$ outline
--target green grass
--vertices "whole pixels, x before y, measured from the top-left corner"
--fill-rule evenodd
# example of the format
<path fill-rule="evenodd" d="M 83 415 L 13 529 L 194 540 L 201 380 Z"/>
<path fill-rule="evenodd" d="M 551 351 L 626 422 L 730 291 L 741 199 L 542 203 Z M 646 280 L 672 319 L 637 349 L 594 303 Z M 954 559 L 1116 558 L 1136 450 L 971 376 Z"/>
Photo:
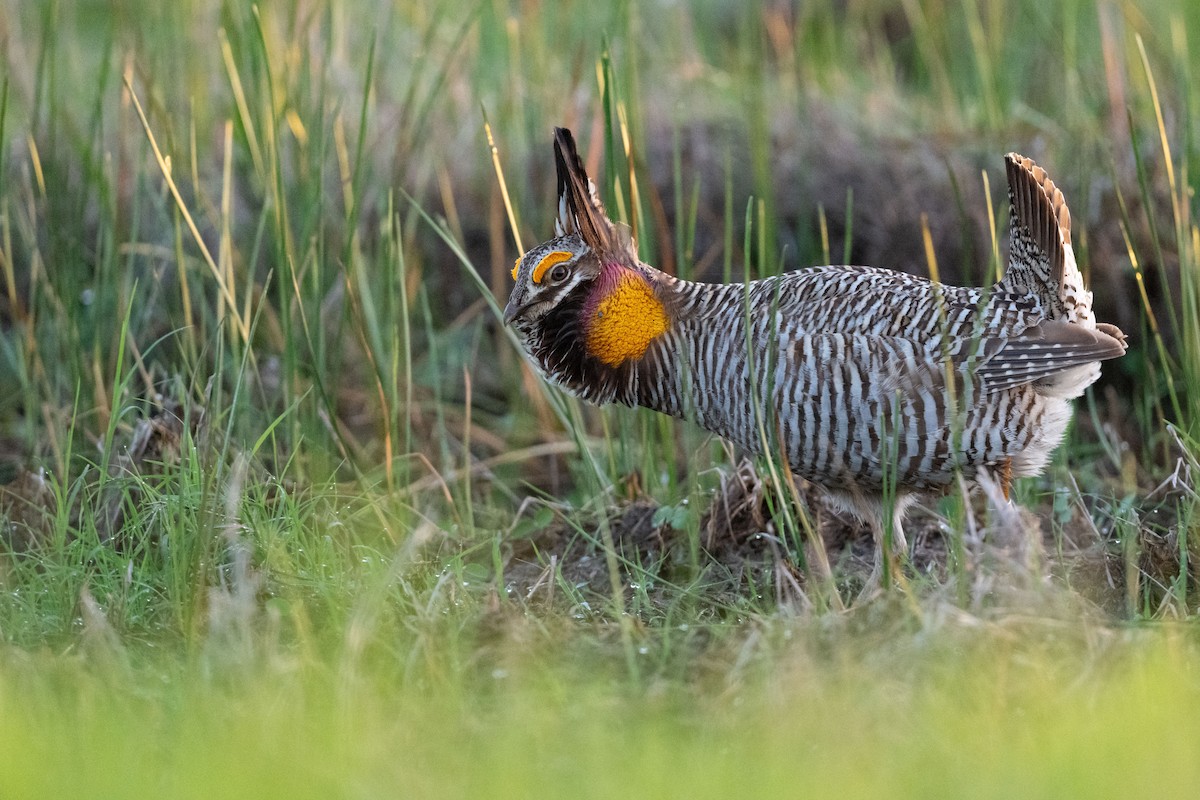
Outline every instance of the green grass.
<path fill-rule="evenodd" d="M 1181 794 L 1196 783 L 1196 476 L 1200 471 L 1200 235 L 1193 195 L 1198 156 L 1191 41 L 1200 36 L 1195 4 L 934 0 L 744 4 L 274 3 L 0 2 L 0 536 L 0 795 L 281 796 L 479 795 L 1046 796 Z M 643 257 L 683 275 L 740 278 L 826 261 L 916 254 L 901 266 L 925 273 L 925 232 L 943 276 L 981 283 L 1003 230 L 999 193 L 1002 153 L 1020 149 L 1045 164 L 1072 204 L 1076 248 L 1104 312 L 1129 333 L 1133 348 L 1077 406 L 1077 426 L 1045 477 L 1022 482 L 1015 497 L 1041 521 L 948 498 L 931 504 L 924 528 L 947 528 L 940 557 L 908 566 L 901 590 L 857 601 L 841 541 L 822 552 L 830 524 L 775 467 L 760 462 L 764 537 L 710 542 L 703 516 L 735 465 L 711 436 L 643 410 L 586 408 L 542 384 L 497 322 L 513 258 L 552 229 L 551 129 L 567 123 L 595 162 L 609 210 L 634 225 Z"/>
<path fill-rule="evenodd" d="M 737 643 L 726 641 L 679 678 L 630 687 L 620 664 L 595 657 L 595 642 L 562 650 L 562 633 L 516 620 L 453 675 L 406 660 L 403 646 L 366 662 L 347 657 L 318 665 L 277 644 L 246 651 L 228 640 L 181 663 L 153 654 L 130 666 L 99 642 L 71 658 L 41 652 L 6 660 L 0 705 L 6 719 L 0 758 L 8 795 L 29 797 L 85 791 L 89 796 L 451 796 L 611 796 L 629 792 L 659 796 L 725 797 L 744 791 L 767 797 L 926 796 L 930 794 L 981 797 L 1123 796 L 1153 789 L 1184 796 L 1198 777 L 1194 754 L 1200 698 L 1190 677 L 1198 664 L 1194 638 L 1179 629 L 1117 633 L 1061 621 L 969 630 L 952 623 L 919 640 L 902 624 L 889 645 L 844 623 L 820 631 L 776 621 Z"/>

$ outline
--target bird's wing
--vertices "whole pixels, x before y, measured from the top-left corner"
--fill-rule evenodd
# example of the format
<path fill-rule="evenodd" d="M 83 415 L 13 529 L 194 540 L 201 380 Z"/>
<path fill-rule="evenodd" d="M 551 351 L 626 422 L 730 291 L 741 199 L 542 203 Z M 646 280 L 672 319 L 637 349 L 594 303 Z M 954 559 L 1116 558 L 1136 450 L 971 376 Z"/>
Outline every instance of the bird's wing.
<path fill-rule="evenodd" d="M 1081 325 L 1058 320 L 1046 320 L 1011 337 L 994 336 L 982 339 L 973 355 L 960 359 L 963 364 L 971 364 L 971 370 L 985 393 L 991 393 L 1046 379 L 1080 366 L 1121 356 L 1126 350 L 1125 340 L 1098 329 L 1086 328 Z"/>

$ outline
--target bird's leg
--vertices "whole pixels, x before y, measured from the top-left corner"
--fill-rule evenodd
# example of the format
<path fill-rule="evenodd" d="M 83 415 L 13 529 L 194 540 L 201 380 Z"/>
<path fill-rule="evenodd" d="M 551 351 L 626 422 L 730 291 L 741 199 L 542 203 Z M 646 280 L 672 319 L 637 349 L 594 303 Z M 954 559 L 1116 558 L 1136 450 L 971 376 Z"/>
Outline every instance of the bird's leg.
<path fill-rule="evenodd" d="M 885 558 L 887 565 L 887 587 L 898 583 L 903 586 L 901 566 L 908 556 L 908 547 L 906 537 L 903 531 L 902 520 L 906 504 L 897 503 L 893 511 L 889 542 L 888 532 L 884 525 L 882 513 L 870 515 L 868 522 L 874 539 L 874 565 L 860 595 L 860 600 L 872 597 L 885 585 L 883 580 Z"/>
<path fill-rule="evenodd" d="M 871 520 L 870 524 L 874 544 L 873 567 L 858 596 L 859 602 L 873 598 L 880 593 L 882 587 L 883 569 L 883 564 L 885 556 L 885 550 L 883 543 L 882 527 L 876 525 L 876 520 Z"/>
<path fill-rule="evenodd" d="M 1001 463 L 1000 467 L 999 478 L 1000 487 L 1004 498 L 1007 501 L 1011 500 L 1010 494 L 1013 478 L 1012 457 Z"/>
<path fill-rule="evenodd" d="M 890 534 L 890 542 L 886 541 L 887 537 L 882 525 L 882 516 L 880 520 L 881 524 L 881 548 L 883 556 L 887 558 L 888 572 L 888 586 L 898 583 L 902 573 L 901 566 L 907 559 L 908 553 L 908 546 L 902 525 L 904 507 L 898 500 L 893 510 Z"/>
<path fill-rule="evenodd" d="M 902 522 L 907 503 L 897 500 L 893 509 L 893 514 L 891 532 L 891 547 L 892 555 L 897 556 L 908 556 L 908 545 L 903 529 Z"/>

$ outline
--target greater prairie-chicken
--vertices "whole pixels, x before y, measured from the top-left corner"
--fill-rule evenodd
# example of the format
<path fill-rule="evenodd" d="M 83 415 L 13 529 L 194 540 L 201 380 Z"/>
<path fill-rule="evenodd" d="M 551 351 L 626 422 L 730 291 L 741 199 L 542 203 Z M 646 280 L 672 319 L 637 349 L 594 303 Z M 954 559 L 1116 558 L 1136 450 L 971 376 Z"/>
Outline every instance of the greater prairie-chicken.
<path fill-rule="evenodd" d="M 900 272 L 860 266 L 816 266 L 744 284 L 707 284 L 680 280 L 640 262 L 631 238 L 609 220 L 581 163 L 570 131 L 555 129 L 559 205 L 554 238 L 527 251 L 513 268 L 514 288 L 504 312 L 538 371 L 547 379 L 588 402 L 643 406 L 693 421 L 753 453 L 782 453 L 793 472 L 824 488 L 836 503 L 870 524 L 881 547 L 886 510 L 891 510 L 894 547 L 905 548 L 900 522 L 909 503 L 922 492 L 946 489 L 960 472 L 969 481 L 987 470 L 1007 493 L 1012 478 L 1039 474 L 1065 433 L 1075 399 L 1100 376 L 1099 362 L 1125 353 L 1125 337 L 1116 327 L 1097 322 L 1070 244 L 1070 216 L 1063 196 L 1040 166 L 1017 154 L 1005 156 L 1011 211 L 1009 264 L 1001 281 L 988 288 L 952 287 Z"/>

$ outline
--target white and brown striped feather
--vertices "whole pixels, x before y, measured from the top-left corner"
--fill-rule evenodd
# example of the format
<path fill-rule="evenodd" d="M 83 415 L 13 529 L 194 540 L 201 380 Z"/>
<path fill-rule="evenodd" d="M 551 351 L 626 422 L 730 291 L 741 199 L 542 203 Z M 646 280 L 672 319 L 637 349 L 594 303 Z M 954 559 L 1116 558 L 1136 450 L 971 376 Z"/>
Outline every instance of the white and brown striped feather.
<path fill-rule="evenodd" d="M 1003 467 L 1017 476 L 1039 473 L 1064 434 L 1071 412 L 1069 401 L 1099 377 L 1099 362 L 1125 352 L 1124 338 L 1116 328 L 1097 323 L 1070 244 L 1070 216 L 1062 194 L 1039 166 L 1013 153 L 1006 157 L 1012 217 L 1009 267 L 1000 283 L 988 288 L 947 287 L 916 276 L 876 268 L 836 266 L 810 268 L 746 284 L 701 284 L 676 279 L 638 262 L 630 246 L 616 236 L 579 161 L 569 132 L 556 132 L 562 238 L 599 262 L 615 260 L 639 271 L 668 311 L 672 324 L 639 359 L 611 368 L 590 357 L 581 345 L 580 313 L 589 283 L 577 281 L 539 317 L 515 321 L 529 354 L 547 378 L 591 402 L 643 406 L 691 420 L 752 452 L 783 451 L 793 471 L 843 497 L 859 498 L 849 505 L 877 520 L 884 478 L 894 477 L 900 494 L 948 487 L 959 473 L 972 478 L 981 470 Z M 527 290 L 519 282 L 513 300 Z"/>

